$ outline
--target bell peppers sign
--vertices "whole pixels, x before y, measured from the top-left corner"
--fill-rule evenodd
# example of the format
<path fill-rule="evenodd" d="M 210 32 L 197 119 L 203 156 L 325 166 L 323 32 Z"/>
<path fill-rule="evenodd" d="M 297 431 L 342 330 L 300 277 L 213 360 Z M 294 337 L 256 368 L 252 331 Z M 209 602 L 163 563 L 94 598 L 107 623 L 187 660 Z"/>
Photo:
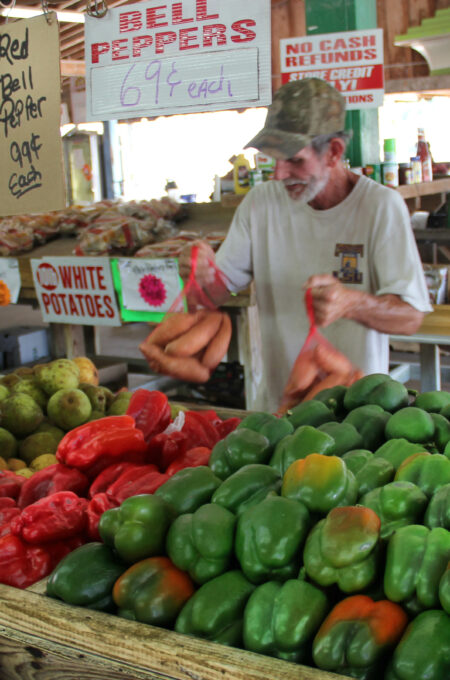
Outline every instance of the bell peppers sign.
<path fill-rule="evenodd" d="M 198 112 L 268 105 L 271 101 L 270 8 L 269 0 L 193 0 L 167 3 L 162 0 L 153 0 L 110 9 L 103 19 L 86 16 L 85 27 L 87 114 L 88 120 L 122 119 L 140 116 Z"/>
<path fill-rule="evenodd" d="M 304 37 L 284 39 L 280 41 L 282 82 L 286 83 L 295 80 L 314 77 L 328 81 L 345 96 L 347 110 L 380 107 L 383 102 L 384 89 L 383 66 L 383 29 L 371 29 L 315 35 Z"/>
<path fill-rule="evenodd" d="M 44 321 L 54 323 L 68 323 L 78 325 L 97 325 L 120 326 L 121 322 L 117 306 L 111 273 L 109 260 L 105 258 L 85 257 L 51 257 L 40 259 L 32 259 L 31 263 L 35 289 Z"/>

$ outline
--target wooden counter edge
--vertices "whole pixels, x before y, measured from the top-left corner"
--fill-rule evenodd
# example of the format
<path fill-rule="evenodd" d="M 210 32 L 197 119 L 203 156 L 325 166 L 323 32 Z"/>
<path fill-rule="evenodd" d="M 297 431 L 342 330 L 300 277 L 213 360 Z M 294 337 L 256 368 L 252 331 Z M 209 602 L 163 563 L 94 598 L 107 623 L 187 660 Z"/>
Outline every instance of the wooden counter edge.
<path fill-rule="evenodd" d="M 98 670 L 92 676 L 99 680 L 107 680 L 116 673 L 125 678 L 171 680 L 263 680 L 336 680 L 344 677 L 316 669 L 229 647 L 144 624 L 126 620 L 117 616 L 65 604 L 42 595 L 0 584 L 0 652 L 2 641 L 7 640 L 23 645 L 25 653 L 29 648 L 65 659 L 78 664 L 78 678 L 82 676 L 83 663 Z M 63 675 L 68 680 L 77 676 Z M 3 669 L 2 679 L 16 676 L 5 676 Z M 101 668 L 105 674 L 99 674 Z"/>

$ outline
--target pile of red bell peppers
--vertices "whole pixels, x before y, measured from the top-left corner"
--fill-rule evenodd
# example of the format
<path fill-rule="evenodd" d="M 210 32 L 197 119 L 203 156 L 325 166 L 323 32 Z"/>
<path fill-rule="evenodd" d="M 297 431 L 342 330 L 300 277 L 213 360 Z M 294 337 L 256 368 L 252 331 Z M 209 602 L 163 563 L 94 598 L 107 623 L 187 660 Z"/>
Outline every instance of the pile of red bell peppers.
<path fill-rule="evenodd" d="M 176 472 L 184 468 L 207 465 L 212 448 L 239 424 L 240 418 L 231 418 L 224 421 L 212 410 L 198 412 L 186 411 L 181 429 L 172 424 L 171 411 L 167 397 L 162 392 L 139 389 L 132 396 L 126 415 L 105 417 L 85 424 L 67 433 L 61 441 L 56 454 L 58 462 L 35 473 L 27 479 L 8 471 L 0 471 L 0 582 L 14 587 L 25 588 L 48 575 L 65 555 L 84 543 L 99 540 L 98 521 L 103 512 L 120 505 L 125 499 L 135 495 L 152 493 Z"/>

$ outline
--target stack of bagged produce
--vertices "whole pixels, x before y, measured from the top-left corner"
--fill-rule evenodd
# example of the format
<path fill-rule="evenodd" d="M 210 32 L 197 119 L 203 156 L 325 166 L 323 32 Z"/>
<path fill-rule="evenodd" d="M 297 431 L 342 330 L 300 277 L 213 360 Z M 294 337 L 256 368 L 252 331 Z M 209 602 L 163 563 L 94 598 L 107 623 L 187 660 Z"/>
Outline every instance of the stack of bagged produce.
<path fill-rule="evenodd" d="M 445 680 L 450 677 L 450 393 L 438 391 L 412 395 L 405 386 L 385 375 L 375 374 L 361 378 L 350 386 L 337 386 L 322 391 L 280 417 L 265 413 L 248 414 L 238 426 L 214 444 L 208 463 L 178 471 L 151 492 L 130 495 L 100 515 L 98 526 L 100 540 L 84 545 L 64 557 L 48 579 L 47 594 L 71 604 L 102 610 L 137 621 L 364 680 Z M 68 443 L 63 441 L 56 455 L 70 463 Z M 91 460 L 83 469 L 96 465 Z"/>
<path fill-rule="evenodd" d="M 62 383 L 42 367 L 38 370 L 40 385 L 53 386 L 56 390 L 49 399 L 46 407 L 48 420 L 44 420 L 44 411 L 29 393 L 8 394 L 1 405 L 2 424 L 9 427 L 1 430 L 5 450 L 8 443 L 13 447 L 18 445 L 19 454 L 31 460 L 28 474 L 10 469 L 0 471 L 0 583 L 25 588 L 48 575 L 63 557 L 86 542 L 99 540 L 98 525 L 100 516 L 107 510 L 118 507 L 125 499 L 140 494 L 151 494 L 180 469 L 207 464 L 213 446 L 240 422 L 237 417 L 223 421 L 214 411 L 194 412 L 172 409 L 166 396 L 160 392 L 140 389 L 135 392 L 119 392 L 106 409 L 104 388 L 92 386 L 57 389 Z M 50 363 L 51 370 L 57 365 L 59 378 L 69 376 L 64 369 L 71 368 L 65 359 Z M 93 417 L 91 401 L 95 399 L 95 406 L 107 410 Z M 83 419 L 83 424 L 74 427 L 74 411 Z M 18 442 L 10 429 L 17 435 L 33 431 Z M 58 403 L 53 409 L 50 402 L 56 398 Z M 78 403 L 76 410 L 71 403 Z"/>

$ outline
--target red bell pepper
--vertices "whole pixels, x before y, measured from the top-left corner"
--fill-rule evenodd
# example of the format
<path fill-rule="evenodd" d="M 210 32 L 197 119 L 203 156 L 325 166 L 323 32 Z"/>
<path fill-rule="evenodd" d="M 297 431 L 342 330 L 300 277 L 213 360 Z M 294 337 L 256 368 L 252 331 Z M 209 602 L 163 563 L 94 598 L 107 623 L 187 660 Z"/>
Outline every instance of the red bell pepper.
<path fill-rule="evenodd" d="M 101 541 L 101 538 L 98 529 L 99 520 L 103 513 L 107 510 L 117 507 L 117 504 L 114 500 L 107 497 L 106 493 L 102 492 L 95 495 L 90 499 L 86 510 L 87 518 L 87 534 L 91 541 Z"/>
<path fill-rule="evenodd" d="M 188 436 L 188 449 L 198 446 L 205 446 L 212 449 L 219 439 L 218 433 L 210 418 L 211 412 L 206 411 L 206 416 L 203 412 L 185 411 L 185 421 L 181 431 Z"/>
<path fill-rule="evenodd" d="M 26 588 L 37 581 L 46 577 L 52 571 L 52 559 L 49 551 L 41 546 L 35 546 L 27 544 L 17 536 L 13 535 L 8 535 L 0 538 L 0 583 L 20 588 Z"/>
<path fill-rule="evenodd" d="M 169 433 L 161 433 L 153 437 L 148 444 L 148 455 L 149 461 L 158 467 L 161 471 L 165 471 L 168 466 L 175 460 L 184 454 L 188 449 L 188 439 L 187 435 L 180 431 L 176 431 Z"/>
<path fill-rule="evenodd" d="M 211 453 L 211 449 L 204 447 L 195 447 L 180 456 L 171 463 L 166 470 L 166 474 L 170 477 L 171 476 L 180 470 L 188 467 L 207 466 Z"/>
<path fill-rule="evenodd" d="M 79 470 L 72 468 L 60 463 L 56 463 L 34 473 L 30 478 L 26 479 L 21 489 L 18 501 L 18 506 L 22 509 L 30 505 L 43 498 L 62 491 L 71 491 L 75 494 L 83 496 L 88 488 L 89 481 L 85 474 Z"/>
<path fill-rule="evenodd" d="M 87 542 L 86 537 L 83 533 L 63 540 L 47 543 L 41 547 L 47 550 L 49 553 L 51 561 L 51 569 L 52 571 L 64 557 L 71 552 Z"/>
<path fill-rule="evenodd" d="M 21 511 L 18 507 L 14 499 L 4 497 L 6 498 L 0 498 L 0 535 L 4 535 L 3 529 L 9 526 L 11 521 L 15 516 L 19 515 Z"/>
<path fill-rule="evenodd" d="M 67 433 L 59 443 L 56 455 L 58 461 L 81 470 L 92 479 L 111 464 L 125 460 L 134 463 L 145 463 L 147 447 L 142 430 L 136 429 L 134 419 L 130 416 L 124 415 L 122 416 L 108 416 L 82 425 Z"/>
<path fill-rule="evenodd" d="M 102 470 L 94 480 L 89 488 L 88 497 L 92 498 L 98 494 L 104 493 L 107 489 L 121 474 L 127 470 L 136 468 L 137 467 L 143 467 L 133 463 L 123 462 L 115 463 Z"/>
<path fill-rule="evenodd" d="M 219 436 L 219 440 L 223 439 L 230 433 L 235 430 L 240 423 L 241 419 L 237 417 L 232 417 L 222 421 L 215 426 Z"/>
<path fill-rule="evenodd" d="M 80 534 L 85 528 L 87 520 L 86 514 L 87 500 L 79 497 L 71 491 L 61 491 L 41 499 L 22 510 L 21 514 L 13 519 L 11 523 L 11 533 L 32 544 L 41 544 L 64 539 Z"/>
<path fill-rule="evenodd" d="M 160 473 L 154 465 L 140 466 L 142 467 L 126 471 L 107 489 L 106 494 L 109 499 L 120 505 L 125 499 L 135 495 L 146 494 L 152 494 L 165 482 L 169 479 L 168 475 Z"/>
<path fill-rule="evenodd" d="M 133 394 L 131 398 L 127 409 L 126 414 L 134 418 L 137 428 L 143 432 L 146 441 L 165 430 L 171 420 L 171 411 L 169 402 L 167 396 L 161 392 L 142 389 L 138 389 Z"/>
<path fill-rule="evenodd" d="M 4 470 L 0 472 L 0 497 L 5 497 L 15 499 L 19 498 L 20 491 L 22 486 L 25 481 L 25 477 L 18 475 L 11 471 Z"/>

